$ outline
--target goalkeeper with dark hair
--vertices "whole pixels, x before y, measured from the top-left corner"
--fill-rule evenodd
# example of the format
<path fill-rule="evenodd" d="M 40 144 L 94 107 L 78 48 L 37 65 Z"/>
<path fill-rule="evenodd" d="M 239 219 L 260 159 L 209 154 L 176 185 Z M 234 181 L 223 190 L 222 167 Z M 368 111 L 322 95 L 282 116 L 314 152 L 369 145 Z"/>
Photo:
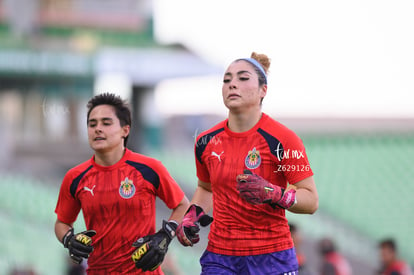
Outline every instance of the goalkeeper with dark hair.
<path fill-rule="evenodd" d="M 81 263 L 83 259 L 88 259 L 87 274 L 163 274 L 160 267 L 171 241 L 175 236 L 175 231 L 188 205 L 188 199 L 160 161 L 131 151 L 126 147 L 131 125 L 131 113 L 127 104 L 119 97 L 112 94 L 103 94 L 93 97 L 88 103 L 87 124 L 89 144 L 94 151 L 93 158 L 69 170 L 63 179 L 56 208 L 57 219 L 55 225 L 56 236 L 68 250 L 70 256 L 74 262 Z M 157 195 L 172 211 L 168 221 L 164 220 L 160 229 L 156 233 L 155 210 Z M 82 209 L 87 231 L 76 232 L 72 226 Z"/>
<path fill-rule="evenodd" d="M 210 229 L 207 248 L 200 260 L 203 274 L 298 274 L 298 265 L 285 211 L 313 214 L 318 208 L 318 196 L 312 173 L 302 141 L 296 134 L 261 111 L 261 104 L 267 92 L 267 72 L 271 62 L 267 56 L 253 53 L 251 58 L 242 58 L 231 63 L 224 74 L 222 93 L 224 104 L 229 110 L 228 118 L 198 136 L 195 145 L 195 154 L 198 184 L 189 208 L 177 230 L 177 237 L 184 246 L 191 246 L 199 241 L 199 225 L 207 225 L 212 221 L 206 214 L 213 208 L 213 219 Z"/>

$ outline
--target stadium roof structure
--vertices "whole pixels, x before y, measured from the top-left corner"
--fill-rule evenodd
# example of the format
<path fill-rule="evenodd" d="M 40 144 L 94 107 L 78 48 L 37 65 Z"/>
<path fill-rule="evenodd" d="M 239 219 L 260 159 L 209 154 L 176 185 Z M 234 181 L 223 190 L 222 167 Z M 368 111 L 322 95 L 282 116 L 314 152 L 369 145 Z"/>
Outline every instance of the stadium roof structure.
<path fill-rule="evenodd" d="M 186 50 L 171 48 L 152 48 L 130 49 L 108 48 L 101 48 L 96 54 L 93 66 L 94 74 L 97 75 L 103 73 L 123 73 L 130 77 L 134 85 L 139 86 L 153 86 L 162 80 L 168 78 L 187 77 L 222 73 L 223 69 L 217 66 L 210 64 L 199 57 Z"/>
<path fill-rule="evenodd" d="M 186 50 L 167 47 L 147 48 L 117 48 L 101 48 L 90 54 L 84 54 L 75 52 L 42 50 L 34 49 L 4 49 L 0 51 L 0 75 L 8 77 L 27 75 L 28 76 L 51 77 L 62 76 L 60 77 L 86 78 L 95 76 L 104 73 L 122 73 L 129 77 L 134 85 L 139 86 L 153 86 L 160 81 L 167 78 L 184 77 L 220 73 L 222 69 L 206 62 L 199 57 Z"/>

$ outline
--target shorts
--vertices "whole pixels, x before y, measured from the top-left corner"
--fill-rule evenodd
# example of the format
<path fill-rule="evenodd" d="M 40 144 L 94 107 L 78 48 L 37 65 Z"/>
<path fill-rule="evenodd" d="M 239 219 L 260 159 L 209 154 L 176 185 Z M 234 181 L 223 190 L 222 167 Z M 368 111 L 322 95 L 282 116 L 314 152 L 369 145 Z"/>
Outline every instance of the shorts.
<path fill-rule="evenodd" d="M 217 254 L 207 251 L 204 252 L 200 259 L 201 269 L 201 275 L 263 275 L 267 274 L 278 275 L 298 275 L 298 264 L 295 249 L 292 248 L 287 250 L 266 254 L 250 256 L 233 256 Z"/>

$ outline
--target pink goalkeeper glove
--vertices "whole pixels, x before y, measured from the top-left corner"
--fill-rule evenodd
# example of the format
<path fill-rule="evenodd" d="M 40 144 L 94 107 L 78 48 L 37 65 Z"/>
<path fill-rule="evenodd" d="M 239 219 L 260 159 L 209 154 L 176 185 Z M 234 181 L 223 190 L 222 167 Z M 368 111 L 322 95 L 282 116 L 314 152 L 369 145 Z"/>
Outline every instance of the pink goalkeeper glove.
<path fill-rule="evenodd" d="M 209 225 L 214 219 L 208 215 L 206 215 L 201 207 L 194 204 L 192 204 L 187 211 L 182 221 L 178 226 L 176 231 L 176 235 L 178 239 L 183 246 L 192 246 L 194 244 L 199 242 L 199 233 L 200 229 L 199 225 L 204 227 Z"/>
<path fill-rule="evenodd" d="M 239 174 L 236 179 L 237 181 L 237 188 L 241 197 L 251 204 L 255 205 L 267 203 L 268 204 L 275 208 L 276 205 L 282 208 L 287 209 L 294 205 L 296 200 L 296 186 L 290 185 L 286 190 L 276 185 L 271 184 L 266 180 L 258 175 L 252 173 L 248 170 L 244 170 L 244 174 Z"/>

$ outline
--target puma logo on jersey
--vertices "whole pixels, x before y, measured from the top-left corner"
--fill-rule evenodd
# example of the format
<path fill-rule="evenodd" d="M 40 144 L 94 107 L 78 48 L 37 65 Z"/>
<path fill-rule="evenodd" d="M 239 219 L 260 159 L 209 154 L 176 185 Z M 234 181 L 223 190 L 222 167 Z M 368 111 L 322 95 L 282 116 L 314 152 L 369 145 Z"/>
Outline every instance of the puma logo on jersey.
<path fill-rule="evenodd" d="M 93 196 L 94 196 L 94 192 L 93 191 L 96 186 L 95 184 L 92 188 L 93 189 L 91 189 L 86 186 L 83 188 L 84 190 L 89 191 L 92 195 Z"/>
<path fill-rule="evenodd" d="M 223 151 L 219 154 L 217 154 L 217 153 L 213 151 L 211 154 L 213 156 L 217 157 L 220 163 L 221 161 L 221 155 L 225 152 Z"/>

